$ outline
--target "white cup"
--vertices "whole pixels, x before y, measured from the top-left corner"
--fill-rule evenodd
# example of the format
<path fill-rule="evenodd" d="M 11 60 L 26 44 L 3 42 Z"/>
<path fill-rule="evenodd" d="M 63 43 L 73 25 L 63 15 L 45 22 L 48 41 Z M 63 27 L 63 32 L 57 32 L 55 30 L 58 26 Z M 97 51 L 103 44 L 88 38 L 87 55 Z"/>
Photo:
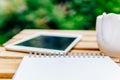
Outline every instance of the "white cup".
<path fill-rule="evenodd" d="M 98 16 L 96 21 L 96 25 L 97 39 L 98 45 L 101 51 L 102 52 L 106 55 L 114 57 L 119 57 L 120 59 L 120 15 L 118 14 L 111 13 L 109 14 L 103 13 L 103 15 Z"/>

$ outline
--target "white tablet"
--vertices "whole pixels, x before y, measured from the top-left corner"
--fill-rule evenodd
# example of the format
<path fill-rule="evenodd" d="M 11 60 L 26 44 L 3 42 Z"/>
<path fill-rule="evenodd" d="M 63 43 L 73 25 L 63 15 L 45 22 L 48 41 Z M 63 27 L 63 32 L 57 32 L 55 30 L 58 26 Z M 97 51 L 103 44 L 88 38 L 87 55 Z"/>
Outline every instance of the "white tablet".
<path fill-rule="evenodd" d="M 50 53 L 61 54 L 66 53 L 80 40 L 82 36 L 80 35 L 69 34 L 63 33 L 40 33 L 36 34 L 32 36 L 16 42 L 5 46 L 6 49 L 9 50 L 19 51 L 28 52 L 33 51 L 31 52 L 35 52 Z"/>

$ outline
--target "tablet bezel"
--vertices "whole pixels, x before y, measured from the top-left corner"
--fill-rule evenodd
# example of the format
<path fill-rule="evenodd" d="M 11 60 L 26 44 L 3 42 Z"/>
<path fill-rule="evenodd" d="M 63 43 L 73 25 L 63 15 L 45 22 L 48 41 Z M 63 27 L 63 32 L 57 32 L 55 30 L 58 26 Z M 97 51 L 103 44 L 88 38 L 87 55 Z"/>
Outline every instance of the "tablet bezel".
<path fill-rule="evenodd" d="M 46 32 L 41 32 L 43 33 L 38 33 L 29 37 L 23 39 L 15 42 L 11 44 L 5 46 L 6 49 L 9 50 L 16 51 L 29 52 L 33 52 L 44 53 L 48 53 L 51 54 L 49 53 L 60 54 L 66 54 L 77 42 L 81 39 L 82 35 L 78 34 L 80 35 L 74 34 L 68 34 L 66 33 L 62 34 L 64 33 L 60 33 Z M 41 48 L 31 47 L 16 45 L 17 44 L 23 42 L 36 37 L 41 35 L 52 36 L 65 37 L 69 37 L 73 38 L 76 37 L 74 41 L 68 46 L 67 47 L 65 50 L 61 50 L 49 49 Z"/>

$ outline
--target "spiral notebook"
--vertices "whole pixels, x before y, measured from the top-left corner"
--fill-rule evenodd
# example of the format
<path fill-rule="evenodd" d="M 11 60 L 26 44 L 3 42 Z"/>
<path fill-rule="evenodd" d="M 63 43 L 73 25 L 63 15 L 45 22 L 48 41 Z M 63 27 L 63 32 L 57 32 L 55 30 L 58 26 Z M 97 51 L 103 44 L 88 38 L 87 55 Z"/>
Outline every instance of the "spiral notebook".
<path fill-rule="evenodd" d="M 91 55 L 75 56 L 59 55 L 55 56 L 53 55 L 41 56 L 34 54 L 36 55 L 25 56 L 22 61 L 12 80 L 120 80 L 120 68 L 115 62 L 110 59 L 111 58 L 107 56 Z"/>

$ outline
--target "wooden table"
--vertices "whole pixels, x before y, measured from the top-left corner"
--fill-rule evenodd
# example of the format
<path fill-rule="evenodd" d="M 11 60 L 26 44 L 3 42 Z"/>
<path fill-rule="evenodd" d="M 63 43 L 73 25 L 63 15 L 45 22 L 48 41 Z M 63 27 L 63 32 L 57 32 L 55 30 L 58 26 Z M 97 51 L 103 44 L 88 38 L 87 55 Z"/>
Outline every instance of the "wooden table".
<path fill-rule="evenodd" d="M 52 32 L 67 33 L 82 34 L 83 36 L 82 40 L 77 43 L 70 51 L 68 54 L 68 55 L 75 52 L 84 53 L 98 53 L 98 54 L 100 53 L 96 40 L 96 32 L 94 31 L 77 30 L 40 30 L 36 29 L 38 30 L 32 29 L 26 29 L 22 31 L 7 42 L 3 45 L 5 46 L 6 45 L 22 39 L 37 33 L 42 32 Z M 27 53 L 18 52 L 12 51 L 6 51 L 4 47 L 0 47 L 0 80 L 11 80 L 12 77 L 16 71 L 23 57 L 24 56 L 29 54 Z M 119 62 L 120 63 L 118 58 L 112 58 L 119 66 Z"/>

